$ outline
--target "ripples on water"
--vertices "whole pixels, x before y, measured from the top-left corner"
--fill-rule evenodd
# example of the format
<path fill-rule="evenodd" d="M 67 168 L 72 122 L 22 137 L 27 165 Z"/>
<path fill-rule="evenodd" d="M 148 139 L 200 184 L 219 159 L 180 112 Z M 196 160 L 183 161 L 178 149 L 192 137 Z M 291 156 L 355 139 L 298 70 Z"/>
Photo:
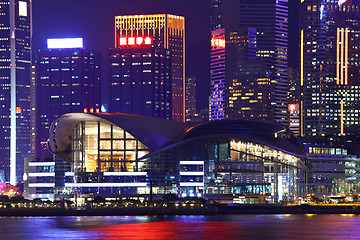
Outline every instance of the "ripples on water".
<path fill-rule="evenodd" d="M 90 216 L 78 217 L 0 217 L 0 239 L 19 239 L 23 240 L 42 239 L 57 239 L 61 240 L 74 239 L 92 239 L 96 240 L 121 239 L 215 239 L 336 239 L 360 239 L 360 216 L 356 215 L 233 215 L 221 216 L 171 216 L 167 217 L 139 216 L 94 217 Z"/>

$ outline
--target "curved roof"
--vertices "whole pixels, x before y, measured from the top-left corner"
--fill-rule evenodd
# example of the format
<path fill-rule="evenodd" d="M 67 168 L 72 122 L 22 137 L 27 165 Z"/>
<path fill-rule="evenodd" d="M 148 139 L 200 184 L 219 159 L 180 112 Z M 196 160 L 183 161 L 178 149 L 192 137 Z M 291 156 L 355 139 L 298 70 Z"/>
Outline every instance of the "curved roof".
<path fill-rule="evenodd" d="M 191 141 L 192 139 L 224 137 L 231 138 L 240 138 L 266 145 L 299 157 L 305 157 L 305 154 L 298 148 L 285 139 L 274 137 L 275 133 L 283 132 L 287 129 L 278 124 L 262 121 L 228 120 L 223 120 L 195 123 L 181 123 L 169 120 L 146 116 L 132 114 L 114 113 L 68 113 L 61 116 L 52 123 L 49 133 L 50 137 L 48 146 L 49 150 L 67 161 L 71 161 L 71 139 L 72 129 L 79 123 L 83 121 L 97 121 L 118 126 L 131 134 L 146 146 L 147 146 L 152 153 L 160 152 L 166 149 L 170 146 L 175 146 L 183 142 Z"/>

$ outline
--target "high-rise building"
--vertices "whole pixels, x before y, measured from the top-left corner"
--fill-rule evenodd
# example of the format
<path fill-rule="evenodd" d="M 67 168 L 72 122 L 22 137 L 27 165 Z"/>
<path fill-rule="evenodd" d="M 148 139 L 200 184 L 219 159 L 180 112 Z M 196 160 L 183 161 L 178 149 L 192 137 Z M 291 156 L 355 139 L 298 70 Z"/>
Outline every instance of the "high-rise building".
<path fill-rule="evenodd" d="M 0 145 L 0 170 L 4 170 L 6 181 L 10 181 L 11 184 L 15 184 L 22 179 L 24 158 L 30 156 L 30 78 L 31 56 L 31 38 L 32 34 L 31 17 L 31 0 L 0 0 L 0 98 L 0 104 L 1 108 L 0 119 L 0 138 L 2 141 Z"/>
<path fill-rule="evenodd" d="M 263 107 L 260 109 L 256 108 L 257 112 L 252 115 L 252 105 L 245 105 L 247 101 L 239 102 L 237 107 L 228 98 L 229 103 L 222 102 L 221 98 L 219 94 L 212 95 L 210 105 L 222 110 L 215 113 L 211 108 L 211 119 L 232 118 L 232 117 L 241 118 L 257 118 L 275 121 L 286 124 L 287 112 L 287 61 L 288 15 L 288 0 L 270 0 L 266 1 L 260 0 L 211 0 L 211 24 L 212 30 L 223 29 L 227 29 L 227 31 L 233 31 L 243 27 L 255 29 L 256 33 L 256 57 L 258 60 L 262 59 L 266 64 L 263 68 L 265 75 L 257 72 L 259 68 L 247 69 L 237 67 L 236 71 L 240 72 L 243 76 L 250 75 L 257 76 L 264 84 L 269 86 L 264 93 L 262 100 Z M 242 85 L 244 80 L 245 84 L 251 84 L 245 77 L 239 76 L 236 82 L 227 85 L 231 85 L 235 84 Z M 214 88 L 221 88 L 226 86 L 217 85 L 212 78 L 212 94 L 216 91 L 223 91 L 222 89 L 216 90 Z M 234 57 L 233 59 L 226 59 L 224 68 L 228 64 L 236 65 L 238 60 Z M 227 115 L 225 110 L 232 105 L 232 114 Z M 257 88 L 260 84 L 253 82 L 252 89 L 257 92 Z M 215 59 L 212 59 L 212 67 L 213 68 Z M 218 34 L 213 32 L 213 37 Z M 214 76 L 214 70 L 212 68 L 212 74 Z M 243 100 L 247 100 L 244 95 Z M 240 111 L 235 109 L 240 107 Z M 259 99 L 250 99 L 255 101 Z M 229 43 L 231 38 L 229 35 Z M 225 52 L 227 47 L 225 44 Z M 237 96 L 229 96 L 233 98 Z"/>
<path fill-rule="evenodd" d="M 196 83 L 197 81 L 195 76 L 190 76 L 186 78 L 185 97 L 185 120 L 188 121 L 195 121 L 197 117 L 196 96 L 196 88 L 197 84 Z"/>
<path fill-rule="evenodd" d="M 300 7 L 300 84 L 301 89 L 300 110 L 301 135 L 306 136 L 325 135 L 329 136 L 336 135 L 355 135 L 359 134 L 360 119 L 358 115 L 360 111 L 360 104 L 359 100 L 360 88 L 359 84 L 360 72 L 359 60 L 360 50 L 360 14 L 359 10 L 360 4 L 360 0 L 347 0 L 335 1 L 325 0 L 302 0 Z"/>
<path fill-rule="evenodd" d="M 256 56 L 256 28 L 223 28 L 212 31 L 211 48 L 211 79 L 210 114 L 211 120 L 228 119 L 261 119 L 272 120 L 272 110 L 270 102 L 270 80 L 267 76 L 266 69 L 266 63 L 263 58 Z"/>
<path fill-rule="evenodd" d="M 114 112 L 129 113 L 149 116 L 153 116 L 166 119 L 172 119 L 172 94 L 172 85 L 171 72 L 172 66 L 171 55 L 171 51 L 161 47 L 153 46 L 151 37 L 144 38 L 138 36 L 135 41 L 139 44 L 132 45 L 126 44 L 110 50 L 110 94 L 109 111 Z M 127 40 L 130 44 L 133 38 L 127 38 Z"/>
<path fill-rule="evenodd" d="M 181 122 L 185 121 L 185 50 L 185 17 L 168 14 L 154 14 L 150 15 L 141 15 L 119 16 L 115 16 L 115 48 L 131 44 L 136 45 L 136 42 L 127 42 L 130 38 L 136 40 L 138 36 L 144 38 L 149 37 L 152 39 L 154 47 L 160 47 L 170 51 L 172 64 L 171 72 L 172 96 L 171 108 L 172 114 L 172 119 Z"/>
<path fill-rule="evenodd" d="M 48 39 L 48 49 L 41 50 L 37 53 L 36 68 L 36 102 L 35 111 L 36 131 L 35 142 L 32 140 L 32 146 L 35 146 L 35 157 L 42 162 L 45 157 L 52 157 L 52 155 L 47 149 L 47 140 L 49 137 L 49 129 L 50 125 L 56 118 L 65 113 L 74 112 L 86 112 L 93 113 L 100 112 L 100 57 L 99 53 L 89 50 L 83 48 L 83 38 L 65 38 L 63 39 Z"/>

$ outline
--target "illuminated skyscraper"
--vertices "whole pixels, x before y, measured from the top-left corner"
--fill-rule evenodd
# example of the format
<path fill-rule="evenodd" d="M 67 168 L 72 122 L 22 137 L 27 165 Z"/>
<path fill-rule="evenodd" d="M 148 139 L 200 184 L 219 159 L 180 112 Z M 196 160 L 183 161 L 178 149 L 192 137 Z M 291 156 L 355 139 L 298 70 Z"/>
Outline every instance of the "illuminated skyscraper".
<path fill-rule="evenodd" d="M 272 120 L 272 110 L 270 102 L 271 83 L 266 72 L 266 63 L 263 58 L 256 56 L 256 28 L 224 28 L 212 31 L 211 48 L 211 79 L 210 114 L 211 120 L 228 119 L 241 119 Z"/>
<path fill-rule="evenodd" d="M 359 10 L 360 0 L 335 1 L 325 0 L 301 0 L 300 15 L 300 82 L 301 88 L 300 111 L 301 135 L 311 136 L 320 135 L 355 135 L 359 134 L 360 119 L 358 115 L 360 112 L 360 104 L 359 100 L 360 90 L 360 68 L 359 64 L 360 56 L 360 14 Z"/>
<path fill-rule="evenodd" d="M 267 90 L 261 100 L 263 107 L 260 109 L 253 109 L 253 105 L 243 105 L 247 102 L 238 100 L 247 100 L 245 96 L 236 99 L 238 106 L 241 110 L 237 114 L 234 105 L 232 114 L 214 113 L 212 108 L 211 113 L 218 117 L 211 119 L 232 118 L 250 118 L 265 119 L 275 121 L 286 124 L 287 108 L 287 58 L 288 18 L 288 0 L 211 0 L 211 24 L 212 30 L 221 29 L 227 29 L 231 31 L 241 28 L 252 28 L 256 29 L 256 59 L 262 59 L 267 62 L 263 68 L 265 74 L 259 72 L 258 67 L 254 66 L 253 69 L 239 68 L 235 70 L 242 76 L 237 76 L 237 83 L 229 83 L 225 82 L 224 88 L 228 83 L 230 87 L 234 84 L 250 84 L 246 76 L 251 75 L 262 80 L 252 85 L 252 91 L 258 92 L 257 88 L 261 85 L 269 85 L 269 87 L 265 87 L 261 91 Z M 238 60 L 235 58 L 225 60 L 225 69 L 227 64 L 231 64 L 236 65 Z M 210 105 L 213 106 L 222 97 L 217 97 L 218 100 L 212 98 Z M 214 84 L 212 79 L 212 92 L 221 85 Z M 251 95 L 251 88 L 249 85 L 248 90 Z M 225 111 L 228 106 L 224 102 Z M 223 100 L 228 101 L 231 107 L 230 99 Z M 250 99 L 256 102 L 258 98 L 254 99 Z M 260 85 L 259 82 L 265 82 Z M 252 114 L 253 110 L 257 111 Z M 213 77 L 215 72 L 212 72 Z M 225 45 L 225 52 L 227 48 Z M 212 68 L 214 66 L 212 61 Z"/>
<path fill-rule="evenodd" d="M 49 137 L 49 129 L 50 125 L 56 118 L 65 113 L 74 112 L 83 112 L 96 113 L 100 112 L 100 54 L 83 48 L 83 38 L 68 38 L 66 39 L 48 39 L 48 49 L 40 50 L 37 54 L 36 69 L 36 98 L 35 111 L 36 131 L 35 142 L 32 140 L 32 148 L 35 148 L 35 157 L 41 161 L 46 157 L 51 157 L 52 155 L 47 149 L 47 140 Z"/>
<path fill-rule="evenodd" d="M 170 51 L 172 64 L 171 70 L 172 100 L 171 105 L 172 119 L 181 122 L 185 121 L 185 99 L 184 95 L 185 89 L 185 39 L 185 17 L 168 14 L 155 14 L 151 15 L 115 16 L 115 47 L 118 48 L 129 43 L 124 41 L 130 37 L 144 37 L 142 38 L 151 37 L 154 47 L 160 47 Z"/>
<path fill-rule="evenodd" d="M 12 185 L 22 180 L 24 158 L 30 156 L 30 78 L 31 56 L 31 37 L 32 33 L 31 18 L 31 0 L 0 0 L 0 103 L 1 108 L 0 119 L 0 137 L 1 141 L 0 148 L 0 170 L 4 170 L 6 181 L 10 181 Z"/>

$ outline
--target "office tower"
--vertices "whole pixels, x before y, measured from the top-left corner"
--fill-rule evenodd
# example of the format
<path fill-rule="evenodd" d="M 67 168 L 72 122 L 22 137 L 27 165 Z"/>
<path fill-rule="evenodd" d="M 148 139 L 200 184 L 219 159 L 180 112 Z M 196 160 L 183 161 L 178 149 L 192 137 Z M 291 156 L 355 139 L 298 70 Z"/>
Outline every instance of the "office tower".
<path fill-rule="evenodd" d="M 258 60 L 262 59 L 267 63 L 263 70 L 267 72 L 265 76 L 261 73 L 258 78 L 263 78 L 270 86 L 266 89 L 270 92 L 264 92 L 266 101 L 268 96 L 270 97 L 269 102 L 264 104 L 262 109 L 251 115 L 251 106 L 239 104 L 240 110 L 238 118 L 242 117 L 257 118 L 271 120 L 286 124 L 287 112 L 287 49 L 288 27 L 288 0 L 270 0 L 266 1 L 260 0 L 211 0 L 211 24 L 212 30 L 223 29 L 228 29 L 229 31 L 236 30 L 243 27 L 256 29 L 256 57 Z M 236 115 L 226 115 L 220 112 L 215 114 L 212 119 L 230 118 Z M 237 69 L 237 71 L 243 71 L 243 75 L 250 74 L 255 76 L 258 68 L 254 67 L 255 71 L 251 73 L 252 69 Z M 226 61 L 227 64 L 236 64 L 237 59 Z M 225 109 L 232 104 L 223 103 Z M 241 85 L 243 80 L 239 77 L 237 81 Z M 212 85 L 212 91 L 219 86 Z M 254 84 L 254 91 L 256 91 L 258 84 Z M 210 114 L 214 114 L 212 108 Z M 218 104 L 211 102 L 210 105 Z M 212 98 L 212 101 L 219 101 Z M 236 114 L 235 110 L 232 114 Z M 229 99 L 227 101 L 234 101 Z"/>
<path fill-rule="evenodd" d="M 36 131 L 35 142 L 31 142 L 35 147 L 36 152 L 35 157 L 41 161 L 47 157 L 52 157 L 52 155 L 47 149 L 47 140 L 49 137 L 49 129 L 50 125 L 56 118 L 65 113 L 72 112 L 85 112 L 94 113 L 99 112 L 100 104 L 100 58 L 99 53 L 89 50 L 83 48 L 83 38 L 65 38 L 63 39 L 48 39 L 47 45 L 47 49 L 41 50 L 37 53 L 36 68 L 36 104 L 35 108 L 36 122 Z"/>
<path fill-rule="evenodd" d="M 172 92 L 171 68 L 172 70 L 171 52 L 161 47 L 153 46 L 151 37 L 144 38 L 140 37 L 134 38 L 134 45 L 131 45 L 132 37 L 126 39 L 131 44 L 122 45 L 117 48 L 110 49 L 110 101 L 109 106 L 110 112 L 130 113 L 149 116 L 153 116 L 166 119 L 172 119 L 172 114 L 171 107 L 172 99 L 171 90 Z"/>
<path fill-rule="evenodd" d="M 154 14 L 152 15 L 142 15 L 120 16 L 115 16 L 115 49 L 126 45 L 130 45 L 134 42 L 127 42 L 127 40 L 139 37 L 145 38 L 149 37 L 152 39 L 154 47 L 163 48 L 170 51 L 171 55 L 172 66 L 171 70 L 172 98 L 171 106 L 172 112 L 172 119 L 181 122 L 185 121 L 185 86 L 185 34 L 185 17 L 168 14 Z M 123 81 L 123 76 L 120 76 L 120 81 Z M 110 111 L 115 112 L 111 108 Z"/>
<path fill-rule="evenodd" d="M 211 48 L 211 79 L 210 114 L 211 120 L 230 119 L 262 119 L 271 120 L 272 112 L 270 101 L 270 80 L 267 76 L 266 69 L 266 63 L 263 58 L 256 57 L 256 28 L 223 28 L 212 31 Z"/>
<path fill-rule="evenodd" d="M 190 76 L 186 78 L 185 95 L 185 120 L 188 121 L 195 121 L 195 120 L 197 114 L 196 101 L 196 77 L 194 76 Z"/>
<path fill-rule="evenodd" d="M 303 0 L 300 6 L 300 78 L 301 91 L 300 108 L 301 135 L 305 136 L 328 135 L 326 136 L 339 135 L 358 135 L 360 120 L 358 116 L 360 109 L 359 96 L 360 92 L 359 85 L 360 69 L 359 64 L 360 42 L 359 8 L 360 0 L 336 1 Z"/>
<path fill-rule="evenodd" d="M 288 126 L 291 131 L 297 136 L 301 135 L 300 134 L 300 117 L 299 110 L 300 88 L 300 74 L 299 69 L 297 69 L 289 67 L 288 70 Z"/>
<path fill-rule="evenodd" d="M 30 78 L 31 56 L 31 37 L 32 33 L 31 18 L 31 0 L 1 0 L 0 3 L 0 102 L 1 109 L 0 124 L 0 137 L 1 141 L 0 150 L 0 170 L 4 171 L 6 181 L 10 181 L 12 185 L 22 180 L 24 158 L 29 157 L 30 145 L 30 97 Z"/>

